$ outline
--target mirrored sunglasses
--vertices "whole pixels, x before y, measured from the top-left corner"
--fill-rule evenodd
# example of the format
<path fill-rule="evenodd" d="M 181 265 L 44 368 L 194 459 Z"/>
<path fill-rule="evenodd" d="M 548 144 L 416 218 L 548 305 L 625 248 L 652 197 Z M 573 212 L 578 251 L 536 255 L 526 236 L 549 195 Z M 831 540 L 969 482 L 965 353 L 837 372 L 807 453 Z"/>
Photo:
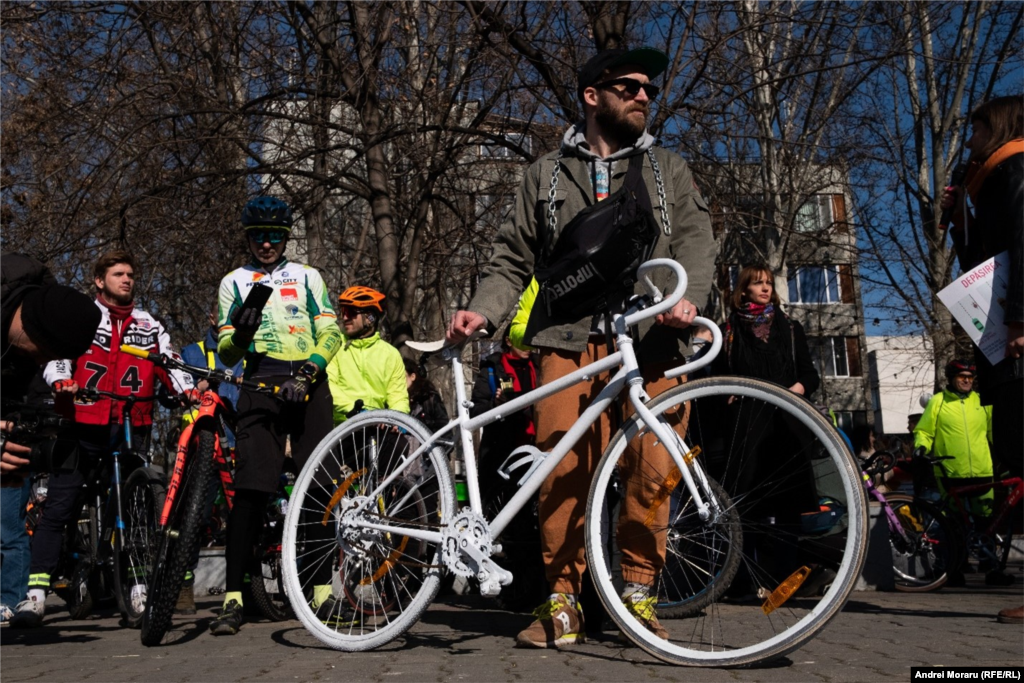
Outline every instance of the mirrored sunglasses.
<path fill-rule="evenodd" d="M 645 92 L 647 98 L 653 100 L 659 95 L 660 91 L 659 87 L 650 83 L 643 83 L 636 79 L 627 77 L 623 77 L 602 82 L 594 85 L 595 88 L 606 88 L 612 86 L 620 85 L 624 86 L 624 90 L 629 96 L 634 97 L 639 93 L 641 89 Z"/>
<path fill-rule="evenodd" d="M 247 230 L 247 235 L 250 241 L 261 244 L 266 243 L 275 244 L 279 244 L 285 239 L 287 235 L 286 231 L 280 230 L 258 230 Z"/>

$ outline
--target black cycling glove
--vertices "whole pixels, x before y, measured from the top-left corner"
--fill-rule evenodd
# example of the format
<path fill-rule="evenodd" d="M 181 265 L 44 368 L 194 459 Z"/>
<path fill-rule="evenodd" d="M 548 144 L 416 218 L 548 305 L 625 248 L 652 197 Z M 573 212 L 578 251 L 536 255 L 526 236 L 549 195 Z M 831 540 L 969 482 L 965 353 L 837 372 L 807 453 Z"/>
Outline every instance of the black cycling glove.
<path fill-rule="evenodd" d="M 262 317 L 262 311 L 251 308 L 239 307 L 230 315 L 230 320 L 235 329 L 232 338 L 232 342 L 236 347 L 247 349 L 251 343 L 260 325 Z"/>
<path fill-rule="evenodd" d="M 311 362 L 307 362 L 301 367 L 293 377 L 282 384 L 278 395 L 284 401 L 288 402 L 301 403 L 305 401 L 310 388 L 319 370 L 318 366 Z"/>

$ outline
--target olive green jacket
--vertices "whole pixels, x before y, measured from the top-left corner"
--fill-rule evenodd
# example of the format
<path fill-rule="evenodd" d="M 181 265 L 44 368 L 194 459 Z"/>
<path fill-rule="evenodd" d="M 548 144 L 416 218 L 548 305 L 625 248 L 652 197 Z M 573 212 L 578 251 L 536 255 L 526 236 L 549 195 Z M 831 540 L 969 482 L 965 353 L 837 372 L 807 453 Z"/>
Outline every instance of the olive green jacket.
<path fill-rule="evenodd" d="M 532 277 L 543 245 L 554 245 L 557 234 L 544 239 L 541 231 L 548 230 L 548 209 L 551 178 L 558 155 L 553 151 L 530 166 L 518 190 L 512 217 L 497 232 L 492 254 L 468 310 L 484 315 L 492 325 L 501 322 L 517 303 Z M 670 235 L 665 235 L 654 172 L 644 151 L 643 176 L 658 225 L 662 230 L 651 258 L 673 258 L 685 268 L 689 280 L 685 299 L 706 310 L 715 268 L 716 245 L 712 231 L 709 211 L 695 184 L 686 162 L 677 154 L 655 146 L 655 154 L 665 185 L 666 203 L 671 225 Z M 566 147 L 560 160 L 561 168 L 555 195 L 557 230 L 561 229 L 578 213 L 595 202 L 589 164 Z M 640 351 L 645 360 L 681 360 L 689 339 L 689 332 L 654 325 L 651 320 L 640 326 Z M 578 352 L 586 348 L 593 318 L 588 317 L 571 324 L 554 325 L 540 330 L 525 342 L 533 346 Z M 676 278 L 669 272 L 659 271 L 654 274 L 654 282 L 665 294 L 671 290 Z M 610 191 L 614 193 L 622 184 L 629 164 L 621 159 L 612 175 Z M 636 293 L 644 291 L 637 284 Z"/>

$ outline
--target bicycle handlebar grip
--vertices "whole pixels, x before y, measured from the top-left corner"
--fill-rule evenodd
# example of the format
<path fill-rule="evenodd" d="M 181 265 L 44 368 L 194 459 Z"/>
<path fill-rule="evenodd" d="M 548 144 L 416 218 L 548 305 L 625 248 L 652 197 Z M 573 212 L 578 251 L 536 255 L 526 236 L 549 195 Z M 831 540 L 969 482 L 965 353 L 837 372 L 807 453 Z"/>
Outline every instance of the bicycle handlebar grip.
<path fill-rule="evenodd" d="M 151 353 L 143 349 L 124 344 L 120 346 L 120 351 L 129 355 L 148 360 L 150 360 Z"/>

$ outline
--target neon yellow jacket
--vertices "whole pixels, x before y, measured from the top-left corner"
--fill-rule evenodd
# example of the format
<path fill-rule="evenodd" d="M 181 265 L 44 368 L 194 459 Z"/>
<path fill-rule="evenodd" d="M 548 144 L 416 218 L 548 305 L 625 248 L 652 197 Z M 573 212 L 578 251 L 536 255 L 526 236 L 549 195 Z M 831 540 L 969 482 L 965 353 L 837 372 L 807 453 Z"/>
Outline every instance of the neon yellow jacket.
<path fill-rule="evenodd" d="M 925 447 L 938 456 L 951 456 L 956 459 L 943 462 L 947 476 L 955 478 L 982 477 L 992 476 L 993 468 L 989 444 L 991 440 L 991 406 L 981 406 L 979 394 L 972 391 L 965 399 L 953 392 L 945 390 L 934 395 L 929 402 L 914 432 L 915 447 Z"/>
<path fill-rule="evenodd" d="M 525 344 L 524 339 L 528 321 L 539 290 L 539 284 L 534 276 L 519 299 L 515 315 L 509 327 L 508 337 L 514 347 L 524 350 L 533 350 L 533 348 Z"/>
<path fill-rule="evenodd" d="M 362 400 L 365 409 L 377 409 L 386 408 L 406 413 L 411 410 L 407 389 L 404 363 L 399 351 L 376 333 L 366 339 L 350 339 L 342 335 L 342 345 L 327 367 L 327 375 L 334 405 L 334 421 L 336 425 L 347 419 L 347 413 L 352 410 L 357 400 Z"/>

